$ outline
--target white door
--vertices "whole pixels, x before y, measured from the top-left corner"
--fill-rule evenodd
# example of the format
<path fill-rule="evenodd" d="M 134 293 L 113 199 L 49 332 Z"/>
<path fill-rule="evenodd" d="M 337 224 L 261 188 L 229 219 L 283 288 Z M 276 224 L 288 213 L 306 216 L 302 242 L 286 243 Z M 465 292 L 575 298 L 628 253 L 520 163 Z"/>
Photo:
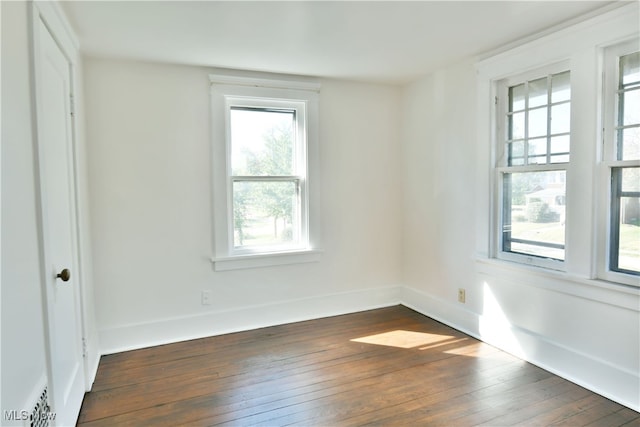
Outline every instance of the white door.
<path fill-rule="evenodd" d="M 44 270 L 44 303 L 48 356 L 48 381 L 51 410 L 56 414 L 55 425 L 75 425 L 84 394 L 84 372 L 82 342 L 80 292 L 78 277 L 77 237 L 73 161 L 72 80 L 71 65 L 64 53 L 40 18 L 34 23 L 36 92 L 39 166 L 40 180 L 41 212 Z"/>

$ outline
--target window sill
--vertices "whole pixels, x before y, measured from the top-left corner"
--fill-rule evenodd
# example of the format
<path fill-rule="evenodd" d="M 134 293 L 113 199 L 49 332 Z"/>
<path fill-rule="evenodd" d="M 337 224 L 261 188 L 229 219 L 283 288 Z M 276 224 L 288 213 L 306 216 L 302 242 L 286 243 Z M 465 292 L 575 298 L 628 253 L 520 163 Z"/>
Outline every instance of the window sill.
<path fill-rule="evenodd" d="M 521 264 L 509 261 L 493 258 L 478 257 L 476 260 L 477 270 L 480 274 L 507 279 L 525 285 L 578 297 L 640 312 L 640 288 L 624 284 L 611 282 L 599 279 L 592 279 L 565 272 L 550 270 L 545 268 Z"/>
<path fill-rule="evenodd" d="M 224 257 L 215 257 L 211 259 L 215 271 L 223 271 L 243 269 L 267 267 L 294 264 L 314 262 L 319 261 L 323 250 L 312 249 L 310 250 L 300 250 L 285 252 L 264 253 L 256 254 L 248 254 Z"/>

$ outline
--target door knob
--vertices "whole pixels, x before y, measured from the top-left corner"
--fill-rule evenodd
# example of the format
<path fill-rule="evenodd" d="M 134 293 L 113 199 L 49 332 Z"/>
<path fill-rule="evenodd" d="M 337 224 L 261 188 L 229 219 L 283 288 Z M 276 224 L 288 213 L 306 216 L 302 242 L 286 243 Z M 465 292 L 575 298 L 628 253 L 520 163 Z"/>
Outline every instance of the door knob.
<path fill-rule="evenodd" d="M 66 268 L 59 273 L 56 277 L 61 279 L 64 283 L 65 282 L 69 281 L 70 277 L 70 270 Z"/>

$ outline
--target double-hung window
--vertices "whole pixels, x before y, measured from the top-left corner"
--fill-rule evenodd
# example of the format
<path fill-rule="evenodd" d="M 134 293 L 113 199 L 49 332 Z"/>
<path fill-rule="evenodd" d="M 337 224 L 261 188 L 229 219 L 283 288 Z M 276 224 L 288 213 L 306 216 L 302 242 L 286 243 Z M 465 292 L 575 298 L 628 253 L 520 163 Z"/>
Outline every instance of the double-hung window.
<path fill-rule="evenodd" d="M 608 226 L 606 239 L 601 239 L 605 250 L 602 251 L 601 275 L 606 279 L 637 284 L 640 273 L 640 54 L 637 42 L 618 45 L 610 48 L 605 53 L 605 104 L 602 166 L 603 168 L 604 193 L 608 195 L 607 209 L 603 209 Z"/>
<path fill-rule="evenodd" d="M 211 76 L 212 83 L 214 198 L 214 240 L 215 250 L 214 263 L 217 270 L 275 265 L 307 261 L 317 247 L 317 220 L 313 210 L 318 208 L 312 182 L 317 174 L 317 107 L 319 85 L 311 83 L 291 82 L 276 80 L 261 80 L 222 76 Z"/>
<path fill-rule="evenodd" d="M 485 210 L 478 214 L 479 229 L 487 233 L 478 236 L 478 253 L 496 268 L 540 274 L 548 281 L 540 284 L 564 283 L 568 292 L 584 295 L 591 286 L 612 291 L 611 283 L 640 287 L 640 42 L 637 24 L 637 5 L 625 6 L 479 61 L 476 67 L 478 74 L 478 136 L 487 149 L 477 152 L 479 163 L 490 167 L 490 175 L 477 177 L 480 188 L 488 193 Z M 537 267 L 542 269 L 521 268 L 516 263 Z M 628 292 L 626 287 L 616 287 L 615 291 Z M 492 258 L 513 262 L 488 261 Z"/>
<path fill-rule="evenodd" d="M 533 264 L 560 268 L 565 258 L 565 219 L 567 170 L 570 159 L 571 125 L 571 95 L 570 74 L 565 63 L 552 67 L 500 81 L 498 85 L 498 139 L 496 172 L 499 185 L 499 257 Z"/>
<path fill-rule="evenodd" d="M 229 191 L 231 199 L 231 225 L 233 232 L 230 236 L 233 250 L 239 253 L 266 250 L 296 249 L 306 241 L 307 228 L 306 213 L 306 165 L 304 123 L 304 104 L 288 101 L 276 103 L 272 100 L 228 98 L 230 175 L 229 180 Z"/>

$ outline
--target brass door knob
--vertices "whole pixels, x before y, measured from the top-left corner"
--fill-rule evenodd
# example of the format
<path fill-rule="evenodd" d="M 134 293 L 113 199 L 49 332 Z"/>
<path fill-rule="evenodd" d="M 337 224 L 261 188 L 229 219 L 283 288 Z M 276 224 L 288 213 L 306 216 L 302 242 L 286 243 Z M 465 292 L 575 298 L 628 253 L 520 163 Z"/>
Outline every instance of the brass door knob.
<path fill-rule="evenodd" d="M 56 277 L 61 279 L 64 283 L 65 282 L 69 281 L 70 277 L 70 270 L 65 268 L 59 274 L 58 273 Z"/>

